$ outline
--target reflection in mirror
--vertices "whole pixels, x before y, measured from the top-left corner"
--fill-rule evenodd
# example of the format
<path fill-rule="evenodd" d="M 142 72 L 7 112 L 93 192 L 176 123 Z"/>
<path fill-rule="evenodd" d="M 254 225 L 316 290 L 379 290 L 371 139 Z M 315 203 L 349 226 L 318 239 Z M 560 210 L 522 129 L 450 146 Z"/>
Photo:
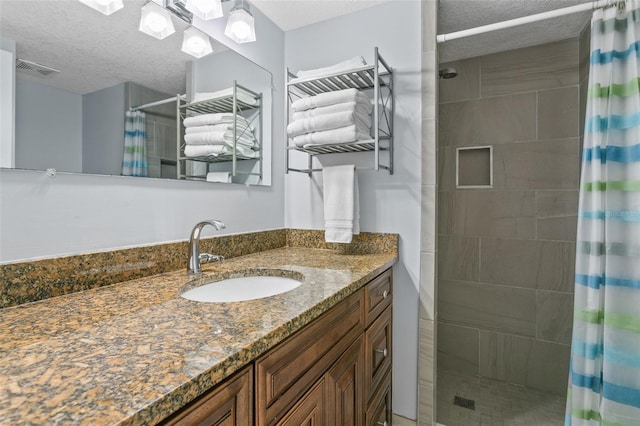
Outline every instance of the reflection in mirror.
<path fill-rule="evenodd" d="M 176 33 L 160 41 L 138 31 L 141 9 L 147 1 L 129 0 L 124 2 L 125 7 L 106 17 L 76 0 L 2 0 L 0 19 L 2 106 L 1 166 L 37 170 L 53 168 L 59 171 L 94 174 L 127 175 L 266 185 L 270 185 L 272 76 L 269 72 L 212 39 L 213 53 L 197 60 L 181 51 L 182 35 L 189 25 L 173 16 Z M 185 127 L 184 119 L 193 118 L 207 114 L 202 125 Z"/>

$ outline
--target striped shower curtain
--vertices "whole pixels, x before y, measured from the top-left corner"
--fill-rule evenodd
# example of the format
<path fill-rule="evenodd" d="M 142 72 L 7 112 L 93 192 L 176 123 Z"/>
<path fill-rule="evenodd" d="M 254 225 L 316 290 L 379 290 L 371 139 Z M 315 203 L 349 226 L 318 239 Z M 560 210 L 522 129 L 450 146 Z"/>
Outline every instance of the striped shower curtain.
<path fill-rule="evenodd" d="M 640 0 L 627 0 L 626 5 L 595 11 L 592 19 L 590 69 L 582 164 L 576 264 L 575 305 L 566 425 L 597 425 L 620 426 L 640 425 Z"/>
<path fill-rule="evenodd" d="M 122 176 L 135 176 L 144 177 L 148 176 L 148 167 L 146 151 L 146 116 L 143 112 L 135 111 L 126 111 L 125 121 L 124 152 L 122 166 Z"/>

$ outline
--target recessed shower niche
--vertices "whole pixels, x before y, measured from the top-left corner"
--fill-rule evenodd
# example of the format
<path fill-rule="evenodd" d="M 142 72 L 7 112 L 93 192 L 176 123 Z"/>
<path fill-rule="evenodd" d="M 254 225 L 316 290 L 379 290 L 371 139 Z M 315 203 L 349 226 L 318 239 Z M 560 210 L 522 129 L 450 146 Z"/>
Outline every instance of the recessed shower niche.
<path fill-rule="evenodd" d="M 473 147 L 461 147 L 456 149 L 456 188 L 493 188 L 493 153 L 492 146 L 475 146 Z"/>

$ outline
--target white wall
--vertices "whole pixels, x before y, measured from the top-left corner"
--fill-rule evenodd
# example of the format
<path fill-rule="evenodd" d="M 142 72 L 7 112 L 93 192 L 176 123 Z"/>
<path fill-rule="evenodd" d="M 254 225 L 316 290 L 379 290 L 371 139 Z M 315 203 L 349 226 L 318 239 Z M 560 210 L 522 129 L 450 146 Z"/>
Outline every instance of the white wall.
<path fill-rule="evenodd" d="M 114 86 L 82 95 L 82 120 L 83 124 L 82 135 L 83 150 L 82 155 L 82 171 L 85 173 L 115 175 L 120 175 L 122 170 L 122 163 L 124 151 L 125 111 L 125 82 Z"/>
<path fill-rule="evenodd" d="M 400 260 L 394 271 L 394 305 L 393 404 L 394 412 L 412 419 L 416 419 L 417 391 L 417 341 L 420 235 L 421 99 L 421 2 L 396 0 L 355 13 L 288 32 L 285 37 L 285 63 L 293 72 L 328 65 L 361 54 L 371 64 L 375 45 L 379 47 L 380 53 L 395 71 L 396 109 L 395 120 L 395 171 L 391 176 L 385 171 L 359 171 L 361 230 L 372 232 L 391 232 L 400 234 Z M 296 228 L 323 229 L 322 174 L 316 172 L 311 180 L 307 175 L 290 172 L 285 179 L 285 226 Z M 322 164 L 353 163 L 370 167 L 373 161 L 372 154 L 322 157 Z"/>
<path fill-rule="evenodd" d="M 15 139 L 21 142 L 15 145 L 15 168 L 41 170 L 49 168 L 54 168 L 61 171 L 78 172 L 82 171 L 82 96 L 74 93 L 55 88 L 18 73 L 16 77 L 15 126 Z"/>
<path fill-rule="evenodd" d="M 16 47 L 15 42 L 0 37 L 0 167 L 14 167 L 15 163 L 15 153 L 14 149 L 15 131 L 15 53 Z"/>
<path fill-rule="evenodd" d="M 71 174 L 49 178 L 42 172 L 0 169 L 0 262 L 111 249 L 128 246 L 187 239 L 191 228 L 197 221 L 207 218 L 217 218 L 226 222 L 228 228 L 218 234 L 280 228 L 284 226 L 283 147 L 281 140 L 274 137 L 272 187 L 250 187 L 235 185 L 110 176 Z M 258 40 L 248 46 L 239 46 L 239 50 L 251 60 L 273 73 L 274 87 L 273 113 L 274 117 L 273 135 L 281 135 L 283 130 L 283 94 L 284 33 L 254 8 L 253 12 L 258 24 Z M 207 230 L 205 235 L 213 235 L 215 231 Z"/>

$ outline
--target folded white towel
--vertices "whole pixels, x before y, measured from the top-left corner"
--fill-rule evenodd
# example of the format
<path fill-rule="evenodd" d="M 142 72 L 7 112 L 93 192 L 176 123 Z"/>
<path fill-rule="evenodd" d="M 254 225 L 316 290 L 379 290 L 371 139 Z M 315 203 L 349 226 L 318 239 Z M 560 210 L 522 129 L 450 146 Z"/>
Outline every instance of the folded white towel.
<path fill-rule="evenodd" d="M 330 66 L 315 69 L 305 70 L 300 70 L 297 74 L 297 80 L 324 76 L 359 68 L 366 66 L 366 62 L 362 56 L 357 56 Z"/>
<path fill-rule="evenodd" d="M 232 176 L 230 172 L 209 172 L 206 176 L 206 181 L 211 182 L 231 183 L 232 181 Z"/>
<path fill-rule="evenodd" d="M 227 155 L 231 155 L 233 151 L 233 148 L 227 145 L 186 145 L 184 151 L 185 157 L 195 157 L 212 156 L 214 157 L 227 154 Z M 256 158 L 259 156 L 259 152 L 241 146 L 237 146 L 236 149 L 237 154 L 247 158 Z"/>
<path fill-rule="evenodd" d="M 219 145 L 224 144 L 229 146 L 233 145 L 233 135 L 232 131 L 218 130 L 217 131 L 201 132 L 186 134 L 185 133 L 184 140 L 187 145 Z M 237 145 L 242 145 L 250 148 L 256 145 L 256 141 L 252 134 L 248 134 L 246 135 L 238 136 L 237 141 Z"/>
<path fill-rule="evenodd" d="M 358 101 L 363 102 L 369 101 L 367 97 L 356 89 L 352 88 L 338 91 L 328 92 L 312 96 L 300 98 L 292 103 L 291 107 L 293 111 L 302 111 L 315 108 L 347 102 L 354 102 Z"/>
<path fill-rule="evenodd" d="M 192 102 L 197 102 L 206 100 L 231 96 L 233 95 L 233 88 L 229 88 L 221 90 L 214 92 L 205 92 L 195 93 L 194 97 Z M 257 105 L 258 101 L 255 97 L 241 90 L 237 90 L 237 99 L 247 104 L 252 105 Z"/>
<path fill-rule="evenodd" d="M 234 118 L 234 114 L 230 113 L 213 113 L 209 114 L 203 114 L 192 117 L 186 118 L 183 123 L 185 127 L 190 127 L 208 125 L 213 125 L 225 123 L 233 123 Z M 245 118 L 238 115 L 236 119 L 238 123 L 243 123 L 247 125 L 249 124 Z"/>
<path fill-rule="evenodd" d="M 371 139 L 368 128 L 362 128 L 356 124 L 335 129 L 304 134 L 294 137 L 293 141 L 296 146 L 318 145 L 335 144 L 341 144 L 353 142 L 360 140 L 366 140 Z"/>
<path fill-rule="evenodd" d="M 357 176 L 354 165 L 344 165 L 338 166 L 325 167 L 323 170 L 323 191 L 325 234 L 325 241 L 331 243 L 350 243 L 352 240 L 352 234 L 359 234 L 359 198 Z"/>
<path fill-rule="evenodd" d="M 346 111 L 330 114 L 322 115 L 310 118 L 296 120 L 292 122 L 287 126 L 287 130 L 289 137 L 293 137 L 307 133 L 334 129 L 356 124 L 362 129 L 369 129 L 371 126 L 371 119 L 369 115 L 360 116 L 353 110 L 351 111 Z"/>
<path fill-rule="evenodd" d="M 233 140 L 233 125 L 225 124 L 217 124 L 219 125 L 207 126 L 198 126 L 185 128 L 185 135 L 189 135 L 203 133 L 220 132 L 224 132 L 224 137 Z M 236 134 L 238 139 L 247 142 L 255 142 L 255 137 L 252 131 L 249 127 L 237 126 Z M 197 144 L 198 142 L 191 139 L 191 144 Z"/>
<path fill-rule="evenodd" d="M 353 111 L 362 116 L 369 116 L 373 107 L 369 99 L 362 101 L 359 97 L 359 100 L 355 102 L 345 102 L 301 111 L 297 111 L 292 114 L 292 121 L 324 115 L 347 111 Z"/>

